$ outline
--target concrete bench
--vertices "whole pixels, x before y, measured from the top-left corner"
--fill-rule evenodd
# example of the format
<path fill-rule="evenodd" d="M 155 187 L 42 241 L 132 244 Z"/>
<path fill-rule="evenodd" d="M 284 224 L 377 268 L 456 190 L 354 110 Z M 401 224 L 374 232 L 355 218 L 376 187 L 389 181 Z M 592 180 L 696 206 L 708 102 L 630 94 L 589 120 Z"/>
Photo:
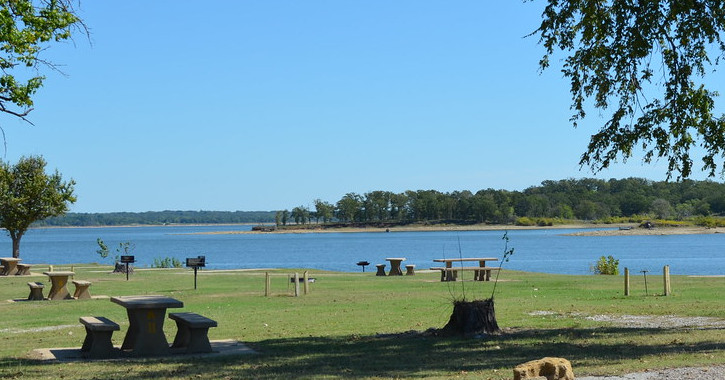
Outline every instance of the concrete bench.
<path fill-rule="evenodd" d="M 20 264 L 20 263 L 16 265 L 17 270 L 16 275 L 30 275 L 30 271 L 31 265 L 29 264 Z"/>
<path fill-rule="evenodd" d="M 74 280 L 71 282 L 75 285 L 75 289 L 73 297 L 76 299 L 91 299 L 89 288 L 91 285 L 91 281 Z"/>
<path fill-rule="evenodd" d="M 28 300 L 44 300 L 43 292 L 44 286 L 44 284 L 40 282 L 28 282 L 27 285 L 29 286 L 30 290 L 29 297 L 28 295 Z"/>
<path fill-rule="evenodd" d="M 185 353 L 207 353 L 212 352 L 211 346 L 208 337 L 208 329 L 211 327 L 217 327 L 217 322 L 213 320 L 195 313 L 185 312 L 180 313 L 169 313 L 169 318 L 176 321 L 177 331 L 174 341 L 171 347 L 179 349 Z"/>
<path fill-rule="evenodd" d="M 437 270 L 441 271 L 441 281 L 457 281 L 457 271 L 474 271 L 474 280 L 479 281 L 489 281 L 491 271 L 500 270 L 500 267 L 473 267 L 453 267 L 449 268 L 445 267 L 431 267 L 430 270 Z"/>
<path fill-rule="evenodd" d="M 406 275 L 415 275 L 415 265 L 405 265 L 406 271 Z"/>
<path fill-rule="evenodd" d="M 95 317 L 89 316 L 87 317 L 80 317 L 79 320 L 85 327 L 86 331 L 86 336 L 81 349 L 83 356 L 89 358 L 102 359 L 111 357 L 114 348 L 111 340 L 113 332 L 120 330 L 120 326 L 116 323 L 104 317 Z"/>
<path fill-rule="evenodd" d="M 377 271 L 376 276 L 386 276 L 385 269 L 386 264 L 378 264 L 376 265 Z"/>

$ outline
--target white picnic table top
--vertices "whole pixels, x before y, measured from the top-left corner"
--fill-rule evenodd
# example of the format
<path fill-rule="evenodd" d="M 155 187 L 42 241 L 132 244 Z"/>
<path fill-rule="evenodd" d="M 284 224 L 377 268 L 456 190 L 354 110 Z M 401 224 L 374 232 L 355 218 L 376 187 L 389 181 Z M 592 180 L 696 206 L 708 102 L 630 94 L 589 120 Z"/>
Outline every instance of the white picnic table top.
<path fill-rule="evenodd" d="M 440 259 L 435 259 L 432 261 L 437 262 L 452 262 L 473 261 L 496 261 L 499 259 L 497 258 L 493 258 L 490 257 L 486 258 L 460 258 Z"/>

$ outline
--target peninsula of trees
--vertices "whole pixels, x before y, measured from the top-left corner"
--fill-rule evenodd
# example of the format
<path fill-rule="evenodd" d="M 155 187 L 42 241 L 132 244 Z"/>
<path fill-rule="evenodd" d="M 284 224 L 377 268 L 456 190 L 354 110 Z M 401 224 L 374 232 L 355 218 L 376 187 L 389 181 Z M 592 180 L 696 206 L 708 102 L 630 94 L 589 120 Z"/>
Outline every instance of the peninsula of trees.
<path fill-rule="evenodd" d="M 604 223 L 641 221 L 648 218 L 657 219 L 682 220 L 694 218 L 725 215 L 725 184 L 709 181 L 655 182 L 639 178 L 605 180 L 587 179 L 546 180 L 540 185 L 517 191 L 486 189 L 473 193 L 467 190 L 444 193 L 434 190 L 421 190 L 396 193 L 385 191 L 374 191 L 363 194 L 349 193 L 333 204 L 317 199 L 312 208 L 297 206 L 290 211 L 284 210 L 276 212 L 276 225 L 322 223 L 373 224 L 443 223 L 462 224 L 486 223 L 491 224 L 549 225 L 558 221 L 577 220 Z"/>

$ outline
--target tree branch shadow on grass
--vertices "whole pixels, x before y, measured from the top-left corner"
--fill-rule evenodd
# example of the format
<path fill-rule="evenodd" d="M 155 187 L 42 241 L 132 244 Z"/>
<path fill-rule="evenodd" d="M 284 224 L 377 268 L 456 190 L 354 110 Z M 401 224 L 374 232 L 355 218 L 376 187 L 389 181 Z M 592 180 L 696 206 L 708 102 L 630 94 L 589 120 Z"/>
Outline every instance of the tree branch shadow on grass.
<path fill-rule="evenodd" d="M 93 373 L 100 379 L 122 371 L 128 371 L 126 379 L 154 379 L 184 376 L 194 376 L 198 378 L 249 378 L 262 379 L 333 377 L 356 378 L 379 377 L 420 378 L 430 376 L 443 376 L 465 372 L 493 370 L 507 371 L 523 362 L 547 356 L 565 357 L 571 361 L 575 369 L 609 362 L 617 363 L 623 360 L 638 360 L 649 356 L 704 353 L 724 348 L 715 335 L 713 341 L 702 341 L 691 344 L 653 343 L 660 334 L 663 338 L 676 331 L 667 329 L 634 329 L 605 327 L 599 328 L 543 329 L 521 330 L 483 339 L 444 338 L 417 333 L 404 333 L 395 335 L 291 338 L 265 340 L 250 345 L 260 354 L 211 358 L 171 357 L 143 360 L 143 366 L 133 365 L 136 359 L 99 362 Z M 0 378 L 13 377 L 14 372 L 21 371 L 24 376 L 42 375 L 50 371 L 45 363 L 5 358 L 0 360 Z M 602 343 L 612 339 L 617 343 Z"/>

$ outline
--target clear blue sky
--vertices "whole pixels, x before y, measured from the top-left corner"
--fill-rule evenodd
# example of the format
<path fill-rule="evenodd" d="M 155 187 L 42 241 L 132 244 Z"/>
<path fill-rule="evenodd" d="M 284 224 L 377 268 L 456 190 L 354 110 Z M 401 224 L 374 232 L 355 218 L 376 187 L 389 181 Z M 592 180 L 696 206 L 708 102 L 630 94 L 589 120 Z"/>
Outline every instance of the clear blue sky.
<path fill-rule="evenodd" d="M 0 115 L 8 146 L 4 160 L 14 162 L 22 155 L 44 155 L 52 168 L 77 181 L 75 212 L 187 210 L 273 210 L 312 205 L 315 197 L 334 203 L 347 192 L 394 191 L 433 189 L 441 191 L 495 189 L 521 190 L 549 179 L 596 177 L 588 168 L 579 169 L 578 160 L 600 121 L 595 113 L 576 130 L 570 124 L 568 83 L 554 67 L 540 75 L 537 65 L 543 51 L 535 37 L 523 38 L 539 24 L 543 2 L 433 1 L 169 1 L 112 0 L 82 2 L 79 12 L 91 31 L 91 41 L 78 34 L 74 43 L 53 46 L 42 56 L 62 66 L 63 75 L 45 70 L 47 81 L 36 97 L 35 109 L 29 116 L 34 126 Z M 644 166 L 638 156 L 595 175 L 598 179 L 641 177 L 664 180 L 666 163 Z"/>

